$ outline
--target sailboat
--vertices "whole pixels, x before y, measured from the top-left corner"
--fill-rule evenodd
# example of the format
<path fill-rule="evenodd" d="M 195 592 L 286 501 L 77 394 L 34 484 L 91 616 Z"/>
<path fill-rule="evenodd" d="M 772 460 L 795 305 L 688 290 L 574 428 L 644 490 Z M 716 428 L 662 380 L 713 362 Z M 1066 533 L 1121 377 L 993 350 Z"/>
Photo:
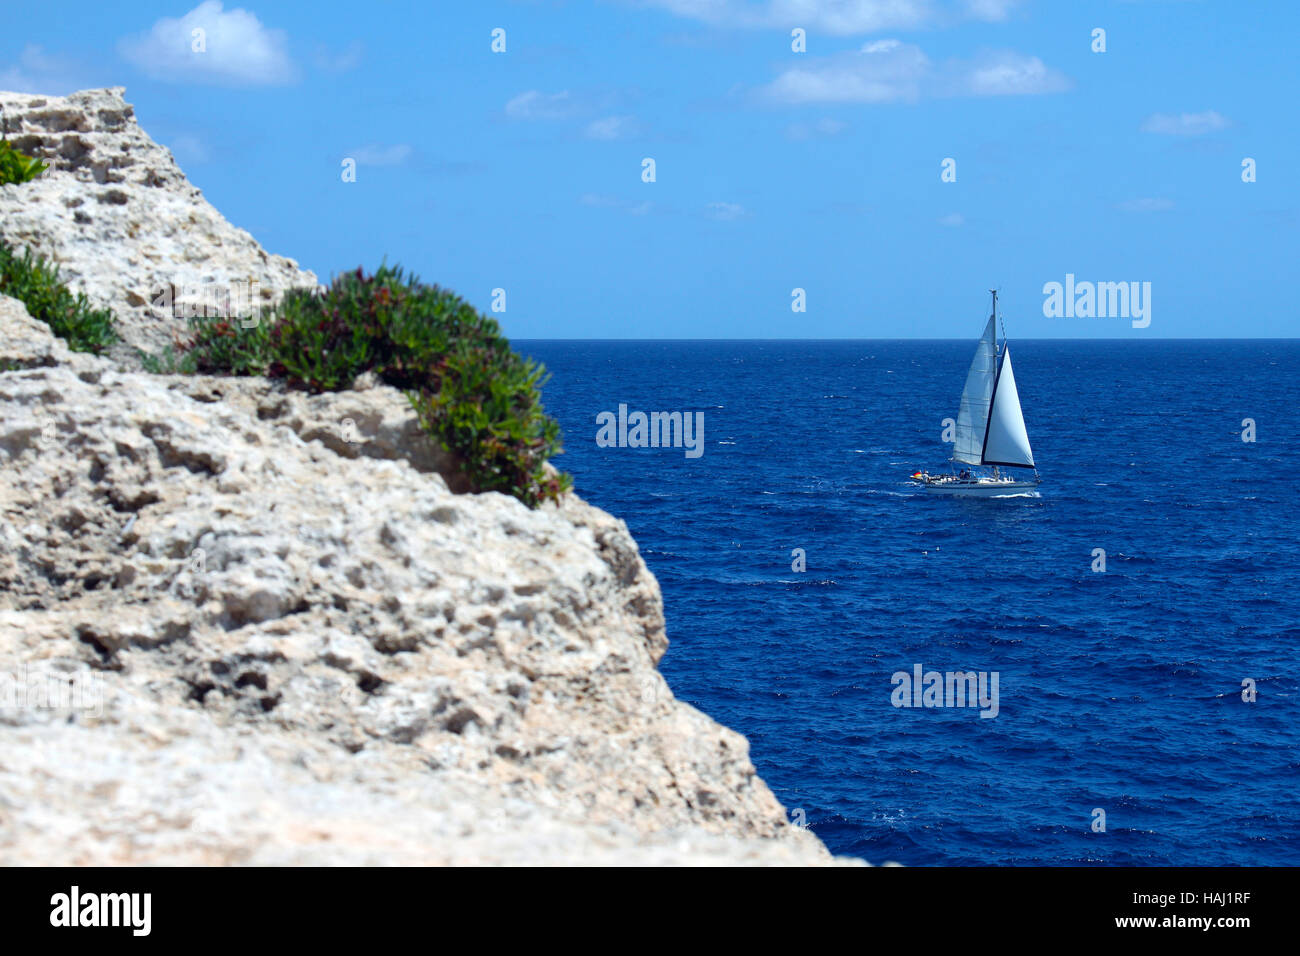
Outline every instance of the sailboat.
<path fill-rule="evenodd" d="M 925 471 L 916 472 L 910 477 L 929 492 L 970 495 L 1015 495 L 1034 490 L 1040 482 L 1027 433 L 1005 334 L 1000 349 L 997 340 L 997 291 L 991 290 L 993 300 L 991 313 L 968 372 L 955 425 L 955 439 L 950 473 L 933 475 Z M 1033 469 L 1033 476 L 1002 472 L 1001 468 Z"/>

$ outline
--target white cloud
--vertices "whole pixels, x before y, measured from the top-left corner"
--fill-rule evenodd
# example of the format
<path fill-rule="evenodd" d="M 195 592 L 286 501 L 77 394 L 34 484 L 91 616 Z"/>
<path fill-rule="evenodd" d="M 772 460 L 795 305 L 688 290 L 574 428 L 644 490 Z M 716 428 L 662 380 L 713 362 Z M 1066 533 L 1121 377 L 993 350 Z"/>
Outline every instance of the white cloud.
<path fill-rule="evenodd" d="M 642 0 L 642 5 L 663 9 L 675 15 L 722 27 L 790 29 L 798 25 L 813 34 L 854 35 L 894 29 L 913 29 L 967 20 L 1000 21 L 1019 0 Z"/>
<path fill-rule="evenodd" d="M 351 151 L 346 155 L 355 159 L 358 165 L 379 166 L 394 166 L 404 164 L 413 154 L 413 148 L 405 143 L 386 147 L 374 145 L 364 146 Z"/>
<path fill-rule="evenodd" d="M 1145 132 L 1167 135 L 1196 136 L 1225 129 L 1230 125 L 1227 119 L 1212 109 L 1201 113 L 1164 114 L 1160 113 L 1152 114 L 1144 120 L 1141 129 Z"/>
<path fill-rule="evenodd" d="M 724 202 L 710 202 L 706 208 L 706 215 L 710 218 L 721 221 L 731 221 L 742 218 L 748 215 L 747 211 L 742 205 Z"/>
<path fill-rule="evenodd" d="M 951 213 L 940 218 L 938 222 L 940 225 L 948 227 L 960 227 L 964 225 L 965 221 L 964 216 L 959 213 Z"/>
<path fill-rule="evenodd" d="M 876 41 L 857 51 L 809 61 L 804 65 L 788 69 L 764 89 L 765 96 L 773 101 L 791 104 L 810 103 L 876 103 L 919 99 L 922 81 L 932 73 L 932 64 L 919 47 L 895 41 Z"/>
<path fill-rule="evenodd" d="M 597 140 L 615 140 L 635 134 L 638 128 L 635 118 L 628 116 L 612 116 L 592 121 L 586 126 L 584 134 L 587 138 Z"/>
<path fill-rule="evenodd" d="M 568 90 L 552 94 L 546 94 L 536 90 L 529 90 L 508 101 L 505 107 L 505 114 L 512 119 L 523 120 L 553 120 L 566 118 L 572 115 L 576 107 Z"/>
<path fill-rule="evenodd" d="M 122 39 L 118 44 L 119 53 L 153 79 L 171 82 L 192 82 L 222 85 L 277 85 L 294 81 L 297 72 L 287 52 L 287 36 L 284 31 L 265 28 L 254 14 L 241 8 L 224 11 L 221 0 L 206 0 L 179 19 L 163 18 L 157 21 L 147 33 Z M 202 30 L 202 52 L 193 49 L 198 42 L 194 30 Z"/>
<path fill-rule="evenodd" d="M 990 55 L 957 70 L 958 93 L 977 96 L 1019 95 L 1059 92 L 1068 88 L 1069 84 L 1064 76 L 1048 68 L 1038 57 L 1020 55 L 1010 51 Z"/>
<path fill-rule="evenodd" d="M 1008 51 L 988 52 L 973 60 L 950 60 L 935 65 L 918 46 L 895 40 L 869 42 L 859 50 L 811 60 L 805 64 L 787 69 L 760 92 L 769 101 L 787 104 L 913 102 L 925 97 L 1023 95 L 1057 92 L 1069 88 L 1071 82 L 1062 74 L 1046 66 L 1039 58 Z"/>
<path fill-rule="evenodd" d="M 1151 212 L 1166 211 L 1174 208 L 1175 204 L 1172 200 L 1165 198 L 1156 198 L 1144 197 L 1123 202 L 1118 204 L 1119 209 L 1132 212 Z"/>
<path fill-rule="evenodd" d="M 0 71 L 0 90 L 25 93 L 40 93 L 50 95 L 65 95 L 91 84 L 84 84 L 75 79 L 77 68 L 71 61 L 46 54 L 41 46 L 28 43 L 19 55 L 18 65 Z"/>
<path fill-rule="evenodd" d="M 861 48 L 863 53 L 873 54 L 890 52 L 898 48 L 902 45 L 900 40 L 896 39 L 885 39 L 867 43 Z"/>

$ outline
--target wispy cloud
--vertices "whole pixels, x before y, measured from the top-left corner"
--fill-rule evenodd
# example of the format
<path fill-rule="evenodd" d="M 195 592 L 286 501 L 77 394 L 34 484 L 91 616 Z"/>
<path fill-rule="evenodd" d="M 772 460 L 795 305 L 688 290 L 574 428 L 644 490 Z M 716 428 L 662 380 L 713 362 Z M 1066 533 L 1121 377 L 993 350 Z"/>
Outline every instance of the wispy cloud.
<path fill-rule="evenodd" d="M 534 90 L 529 90 L 509 100 L 505 106 L 505 115 L 511 119 L 528 121 L 564 119 L 573 116 L 576 110 L 575 102 L 567 90 L 549 94 Z"/>
<path fill-rule="evenodd" d="M 569 135 L 578 135 L 587 140 L 600 141 L 624 140 L 645 133 L 644 125 L 634 116 L 627 113 L 615 112 L 622 96 L 610 93 L 572 92 L 568 89 L 550 93 L 534 89 L 516 95 L 505 104 L 504 115 L 510 120 L 524 122 L 567 122 L 572 124 Z"/>
<path fill-rule="evenodd" d="M 952 88 L 948 91 L 954 95 L 988 96 L 1019 95 L 1032 95 L 1065 91 L 1071 85 L 1066 75 L 1050 69 L 1038 57 L 1019 54 L 1009 50 L 989 54 L 972 62 L 953 61 Z"/>
<path fill-rule="evenodd" d="M 842 121 L 830 118 L 823 118 L 811 123 L 800 122 L 789 125 L 785 130 L 786 138 L 797 141 L 833 137 L 847 129 L 848 124 Z"/>
<path fill-rule="evenodd" d="M 211 158 L 211 152 L 206 142 L 199 136 L 195 134 L 180 134 L 173 137 L 165 143 L 182 166 L 191 166 L 207 163 Z"/>
<path fill-rule="evenodd" d="M 347 155 L 355 159 L 358 165 L 377 166 L 395 166 L 404 164 L 413 154 L 412 146 L 405 144 L 398 144 L 389 146 L 368 145 L 350 151 Z"/>
<path fill-rule="evenodd" d="M 610 116 L 589 122 L 583 131 L 586 138 L 596 140 L 615 140 L 625 138 L 636 134 L 639 129 L 639 125 L 634 117 L 628 116 Z"/>
<path fill-rule="evenodd" d="M 47 54 L 41 46 L 28 43 L 19 55 L 17 65 L 0 70 L 0 89 L 16 92 L 55 95 L 63 95 L 88 86 L 80 76 L 78 65 L 68 59 Z"/>
<path fill-rule="evenodd" d="M 990 51 L 969 60 L 952 59 L 936 64 L 919 47 L 893 38 L 867 43 L 858 50 L 816 59 L 786 70 L 759 92 L 767 101 L 784 104 L 913 102 L 930 97 L 1033 95 L 1063 91 L 1071 86 L 1069 79 L 1063 74 L 1046 66 L 1040 58 L 1009 51 Z"/>
<path fill-rule="evenodd" d="M 946 227 L 950 227 L 954 228 L 963 226 L 965 222 L 964 216 L 959 213 L 951 213 L 942 217 L 938 220 L 938 224 Z"/>
<path fill-rule="evenodd" d="M 1117 204 L 1117 208 L 1131 212 L 1155 212 L 1171 210 L 1176 206 L 1172 199 L 1145 197 L 1125 201 Z"/>
<path fill-rule="evenodd" d="M 286 84 L 296 79 L 297 71 L 288 53 L 287 36 L 283 30 L 265 28 L 255 14 L 241 8 L 225 11 L 221 0 L 207 0 L 180 18 L 161 18 L 147 33 L 119 40 L 118 53 L 153 79 L 181 83 L 189 82 L 237 86 Z"/>
<path fill-rule="evenodd" d="M 920 48 L 897 40 L 884 40 L 865 45 L 858 51 L 812 60 L 808 64 L 787 69 L 762 91 L 765 98 L 777 102 L 791 104 L 826 102 L 859 103 L 875 103 L 920 99 L 922 82 L 932 73 L 933 66 Z"/>
<path fill-rule="evenodd" d="M 333 51 L 325 45 L 317 45 L 313 57 L 314 64 L 319 70 L 329 73 L 342 73 L 352 70 L 360 64 L 364 56 L 365 50 L 364 44 L 359 41 L 355 41 L 342 51 Z"/>
<path fill-rule="evenodd" d="M 588 193 L 582 195 L 579 199 L 579 203 L 586 206 L 616 210 L 631 215 L 645 215 L 651 211 L 653 205 L 649 200 L 636 202 L 606 195 Z"/>
<path fill-rule="evenodd" d="M 718 26 L 757 29 L 803 27 L 813 34 L 856 35 L 888 30 L 940 26 L 966 20 L 1001 21 L 1020 0 L 641 0 L 641 5 L 663 9 L 675 15 Z"/>
<path fill-rule="evenodd" d="M 706 205 L 705 213 L 708 218 L 721 221 L 731 221 L 746 217 L 748 212 L 743 205 L 725 202 L 712 202 Z"/>
<path fill-rule="evenodd" d="M 1228 128 L 1230 124 L 1227 118 L 1211 109 L 1200 113 L 1188 113 L 1174 114 L 1154 113 L 1146 118 L 1141 126 L 1142 131 L 1165 135 L 1190 136 L 1198 136 Z"/>

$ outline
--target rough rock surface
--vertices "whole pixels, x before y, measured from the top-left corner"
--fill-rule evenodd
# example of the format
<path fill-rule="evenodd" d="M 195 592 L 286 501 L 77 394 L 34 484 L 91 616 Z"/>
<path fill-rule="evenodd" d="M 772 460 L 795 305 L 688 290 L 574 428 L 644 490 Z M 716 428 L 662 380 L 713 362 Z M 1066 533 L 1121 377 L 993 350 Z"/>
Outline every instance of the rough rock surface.
<path fill-rule="evenodd" d="M 155 143 L 136 122 L 133 107 L 125 101 L 123 87 L 76 92 L 66 97 L 0 92 L 0 101 L 10 143 L 21 152 L 39 158 L 51 168 L 34 182 L 0 187 L 0 238 L 17 248 L 27 246 L 59 265 L 62 277 L 73 291 L 84 291 L 94 306 L 112 309 L 126 346 L 113 351 L 114 358 L 132 365 L 135 347 L 158 353 L 186 328 L 185 308 L 244 315 L 278 302 L 287 287 L 316 287 L 317 277 L 290 259 L 266 253 L 247 231 L 232 226 L 187 180 L 168 149 Z M 165 307 L 164 290 L 171 298 L 171 308 Z"/>
<path fill-rule="evenodd" d="M 0 297 L 0 393 L 0 863 L 826 863 L 832 859 L 811 833 L 795 828 L 750 763 L 745 739 L 675 699 L 655 667 L 667 645 L 659 589 L 624 524 L 575 497 L 532 511 L 506 495 L 454 495 L 399 393 L 384 386 L 317 398 L 286 395 L 264 381 L 148 376 L 67 351 L 15 301 Z"/>

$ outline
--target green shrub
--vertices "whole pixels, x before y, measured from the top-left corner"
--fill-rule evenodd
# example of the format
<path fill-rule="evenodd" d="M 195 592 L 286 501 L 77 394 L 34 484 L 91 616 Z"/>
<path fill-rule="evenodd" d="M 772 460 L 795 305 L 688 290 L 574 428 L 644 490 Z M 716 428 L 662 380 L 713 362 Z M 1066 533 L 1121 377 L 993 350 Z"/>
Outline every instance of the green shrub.
<path fill-rule="evenodd" d="M 21 300 L 32 317 L 44 322 L 74 350 L 99 354 L 117 340 L 110 311 L 92 309 L 83 293 L 74 295 L 59 280 L 58 268 L 26 247 L 20 258 L 7 243 L 0 241 L 0 293 Z"/>
<path fill-rule="evenodd" d="M 176 347 L 168 345 L 161 355 L 156 355 L 137 348 L 135 350 L 144 371 L 150 374 L 166 375 L 173 374 L 197 374 L 197 364 L 195 356 L 191 353 L 184 351 L 178 351 Z"/>
<path fill-rule="evenodd" d="M 318 392 L 346 389 L 363 373 L 373 372 L 380 381 L 405 390 L 424 430 L 459 460 L 474 490 L 510 493 L 530 506 L 555 499 L 572 485 L 568 474 L 548 473 L 544 463 L 562 450 L 558 424 L 544 413 L 539 392 L 547 377 L 543 366 L 515 354 L 497 324 L 451 292 L 404 276 L 400 267 L 383 266 L 371 277 L 360 269 L 336 277 L 327 291 L 290 290 L 269 320 L 245 329 L 243 321 L 191 320 L 196 339 L 188 346 L 193 368 L 200 372 L 267 376 L 285 380 L 288 386 Z"/>
<path fill-rule="evenodd" d="M 38 159 L 28 157 L 18 152 L 5 140 L 0 140 L 0 185 L 25 183 L 36 178 L 48 168 Z"/>

